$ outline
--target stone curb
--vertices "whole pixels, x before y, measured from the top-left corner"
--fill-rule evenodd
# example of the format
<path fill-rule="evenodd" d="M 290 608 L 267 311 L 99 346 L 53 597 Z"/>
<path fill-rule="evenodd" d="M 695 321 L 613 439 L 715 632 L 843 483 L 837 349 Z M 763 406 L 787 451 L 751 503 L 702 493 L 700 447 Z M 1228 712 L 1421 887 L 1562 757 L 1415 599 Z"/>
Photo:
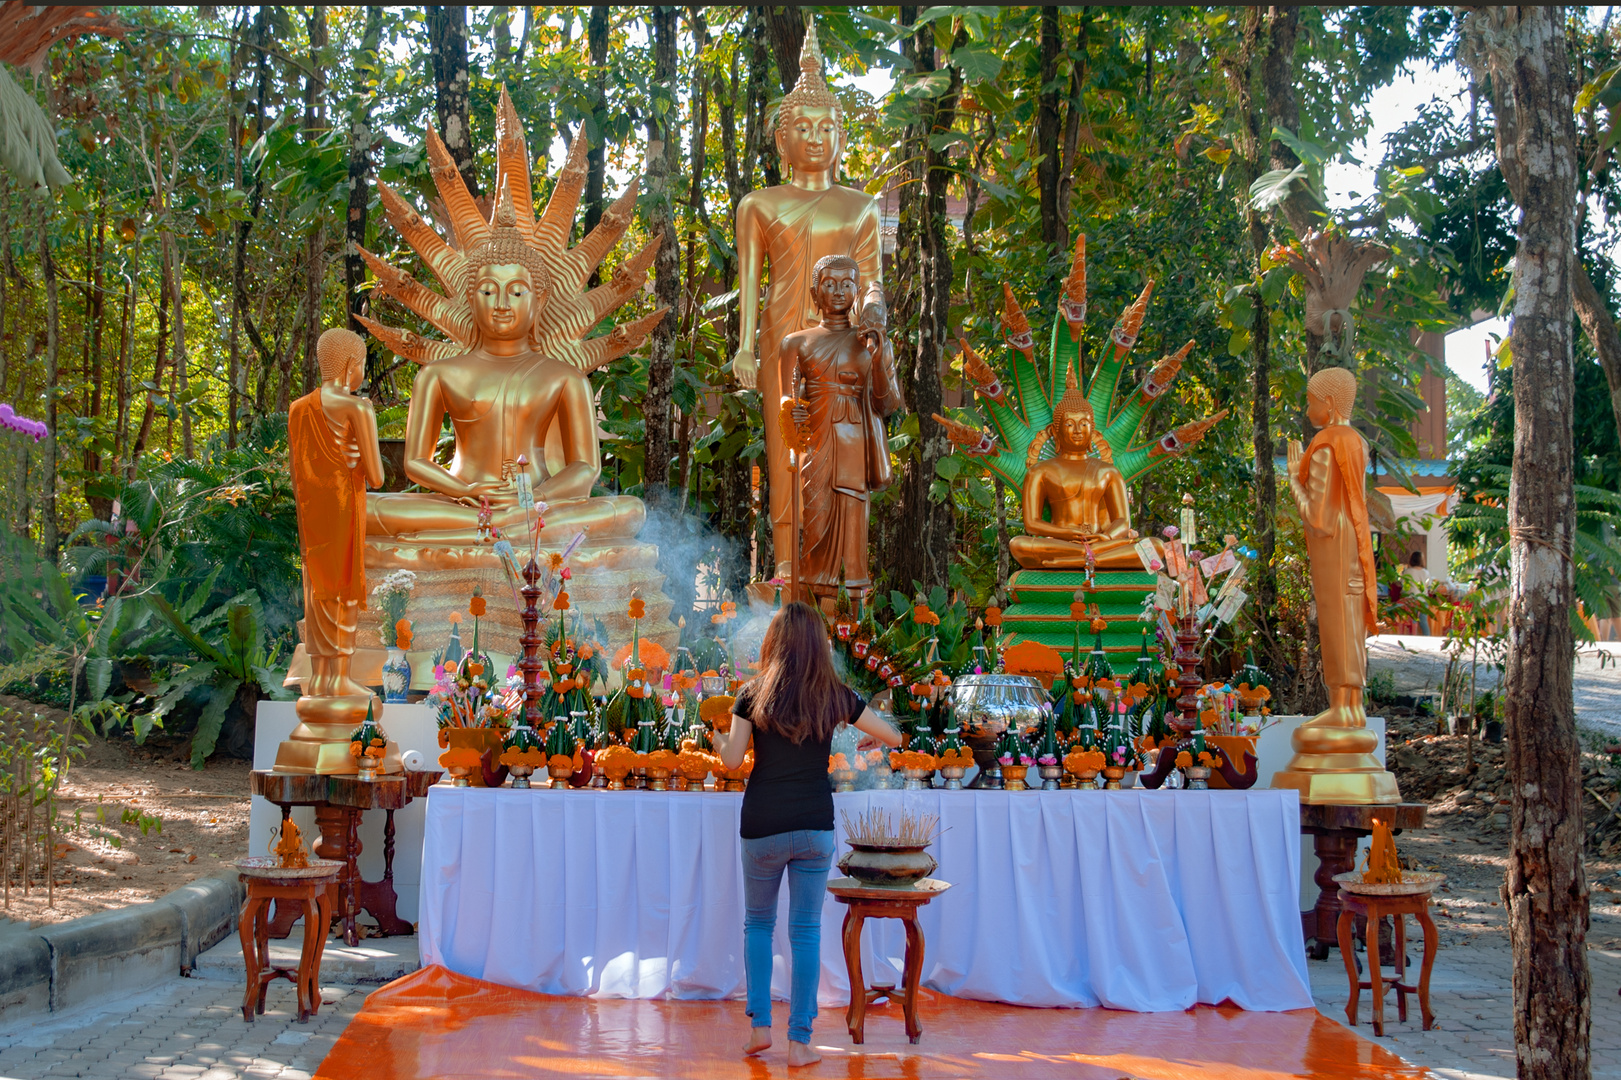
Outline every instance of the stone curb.
<path fill-rule="evenodd" d="M 189 971 L 199 954 L 235 930 L 244 892 L 234 869 L 197 879 L 157 900 L 38 928 L 9 928 L 0 932 L 0 1023 L 33 1013 L 61 1011 L 108 994 L 122 994 Z"/>

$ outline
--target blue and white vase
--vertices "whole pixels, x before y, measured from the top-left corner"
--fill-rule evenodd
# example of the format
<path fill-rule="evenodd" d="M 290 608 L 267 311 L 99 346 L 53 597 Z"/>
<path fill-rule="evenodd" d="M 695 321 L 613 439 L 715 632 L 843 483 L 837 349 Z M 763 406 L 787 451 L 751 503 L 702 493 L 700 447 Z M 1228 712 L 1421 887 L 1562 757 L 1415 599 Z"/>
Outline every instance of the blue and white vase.
<path fill-rule="evenodd" d="M 412 676 L 412 669 L 406 651 L 390 645 L 387 649 L 387 658 L 382 670 L 382 677 L 385 703 L 406 703 Z"/>

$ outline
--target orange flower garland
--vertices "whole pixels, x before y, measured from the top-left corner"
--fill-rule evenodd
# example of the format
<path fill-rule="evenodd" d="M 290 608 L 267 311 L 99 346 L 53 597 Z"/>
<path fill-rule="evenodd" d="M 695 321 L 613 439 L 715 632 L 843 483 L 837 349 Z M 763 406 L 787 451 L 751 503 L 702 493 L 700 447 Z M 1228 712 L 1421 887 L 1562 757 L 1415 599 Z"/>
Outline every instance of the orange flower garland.
<path fill-rule="evenodd" d="M 503 752 L 498 759 L 499 763 L 511 767 L 520 767 L 527 766 L 537 769 L 545 767 L 547 761 L 546 756 L 541 750 L 533 748 L 522 750 L 510 749 Z"/>
<path fill-rule="evenodd" d="M 736 699 L 729 695 L 716 695 L 704 699 L 699 706 L 700 719 L 718 732 L 727 733 L 731 730 L 732 707 Z"/>
<path fill-rule="evenodd" d="M 1083 776 L 1089 774 L 1095 774 L 1103 769 L 1106 763 L 1105 755 L 1099 750 L 1073 750 L 1063 760 L 1063 767 L 1074 776 Z"/>
<path fill-rule="evenodd" d="M 890 754 L 891 770 L 900 771 L 908 769 L 918 769 L 928 771 L 934 771 L 938 766 L 935 756 L 918 751 L 902 750 L 892 750 Z"/>
<path fill-rule="evenodd" d="M 476 618 L 485 616 L 487 608 L 486 599 L 476 591 L 471 598 L 469 604 L 469 613 Z"/>

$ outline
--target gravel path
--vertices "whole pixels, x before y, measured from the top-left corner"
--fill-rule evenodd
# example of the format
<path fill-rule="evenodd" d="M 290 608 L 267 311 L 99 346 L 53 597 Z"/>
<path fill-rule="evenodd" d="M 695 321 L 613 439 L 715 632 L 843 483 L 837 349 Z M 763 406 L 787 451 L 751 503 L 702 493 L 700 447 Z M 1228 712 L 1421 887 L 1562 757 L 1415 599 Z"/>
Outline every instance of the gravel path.
<path fill-rule="evenodd" d="M 1621 643 L 1608 642 L 1585 647 L 1579 652 L 1574 672 L 1574 695 L 1578 725 L 1609 738 L 1621 737 Z M 1448 657 L 1442 649 L 1445 638 L 1385 635 L 1371 638 L 1368 643 L 1370 677 L 1387 672 L 1393 676 L 1397 694 L 1411 694 L 1437 691 L 1443 679 Z M 1477 675 L 1477 686 L 1482 689 L 1496 687 L 1498 672 L 1483 664 Z"/>

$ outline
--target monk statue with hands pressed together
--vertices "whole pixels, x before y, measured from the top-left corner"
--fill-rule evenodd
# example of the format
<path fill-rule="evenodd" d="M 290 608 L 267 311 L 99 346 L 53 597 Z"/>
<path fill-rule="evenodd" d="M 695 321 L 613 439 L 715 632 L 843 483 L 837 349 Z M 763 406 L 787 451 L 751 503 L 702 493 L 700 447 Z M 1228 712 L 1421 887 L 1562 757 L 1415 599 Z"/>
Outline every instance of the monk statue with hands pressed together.
<path fill-rule="evenodd" d="M 1089 560 L 1097 568 L 1141 569 L 1141 563 L 1134 549 L 1138 534 L 1132 529 L 1128 493 L 1123 474 L 1114 465 L 1108 442 L 1097 437 L 1093 408 L 1078 386 L 1074 368 L 1068 369 L 1065 394 L 1055 408 L 1051 425 L 1030 444 L 1022 493 L 1024 535 L 1012 537 L 1009 550 L 1021 567 L 1028 569 L 1086 568 Z M 1056 455 L 1043 461 L 1038 456 L 1049 438 L 1055 447 Z"/>
<path fill-rule="evenodd" d="M 1342 368 L 1325 368 L 1312 375 L 1307 385 L 1307 419 L 1319 429 L 1308 449 L 1291 439 L 1288 448 L 1288 484 L 1302 519 L 1318 623 L 1319 649 L 1329 708 L 1296 729 L 1290 740 L 1296 753 L 1286 769 L 1275 774 L 1272 787 L 1298 789 L 1305 802 L 1365 804 L 1400 801 L 1396 780 L 1373 756 L 1379 737 L 1365 726 L 1366 635 L 1377 627 L 1377 581 L 1366 501 L 1367 447 L 1362 437 L 1349 423 L 1358 392 L 1355 375 Z"/>
<path fill-rule="evenodd" d="M 793 421 L 810 429 L 810 444 L 799 478 L 803 503 L 803 543 L 799 578 L 821 595 L 833 595 L 841 583 L 855 591 L 870 588 L 868 531 L 871 493 L 887 486 L 892 478 L 883 418 L 902 406 L 891 346 L 876 329 L 852 327 L 850 315 L 861 285 L 857 261 L 841 254 L 820 258 L 812 273 L 812 296 L 822 316 L 820 324 L 784 337 L 780 357 L 789 374 L 784 391 L 795 399 Z"/>
<path fill-rule="evenodd" d="M 372 708 L 382 711 L 369 688 L 352 679 L 351 670 L 359 612 L 364 606 L 367 587 L 363 558 L 366 488 L 384 482 L 375 413 L 369 400 L 355 394 L 363 379 L 366 353 L 363 339 L 348 329 L 329 329 L 316 342 L 322 382 L 317 389 L 291 403 L 288 415 L 290 469 L 303 565 L 304 619 L 302 636 L 310 670 L 295 708 L 302 724 L 278 749 L 277 770 L 310 773 L 354 771 L 346 750 L 349 731 Z"/>
<path fill-rule="evenodd" d="M 881 331 L 888 325 L 882 282 L 879 206 L 872 195 L 837 182 L 845 136 L 841 103 L 826 86 L 814 21 L 808 26 L 800 58 L 801 76 L 779 106 L 775 138 L 782 161 L 793 173 L 788 183 L 748 193 L 738 205 L 735 222 L 739 263 L 740 344 L 732 370 L 741 386 L 760 389 L 763 401 L 771 518 L 778 576 L 786 578 L 792 543 L 791 481 L 788 466 L 789 450 L 775 421 L 781 402 L 789 396 L 789 368 L 780 348 L 787 336 L 818 324 L 822 316 L 813 297 L 813 268 L 828 255 L 845 255 L 854 261 L 862 288 L 848 314 L 856 327 Z M 769 291 L 763 289 L 762 274 L 769 267 Z M 754 347 L 758 328 L 759 354 Z"/>

